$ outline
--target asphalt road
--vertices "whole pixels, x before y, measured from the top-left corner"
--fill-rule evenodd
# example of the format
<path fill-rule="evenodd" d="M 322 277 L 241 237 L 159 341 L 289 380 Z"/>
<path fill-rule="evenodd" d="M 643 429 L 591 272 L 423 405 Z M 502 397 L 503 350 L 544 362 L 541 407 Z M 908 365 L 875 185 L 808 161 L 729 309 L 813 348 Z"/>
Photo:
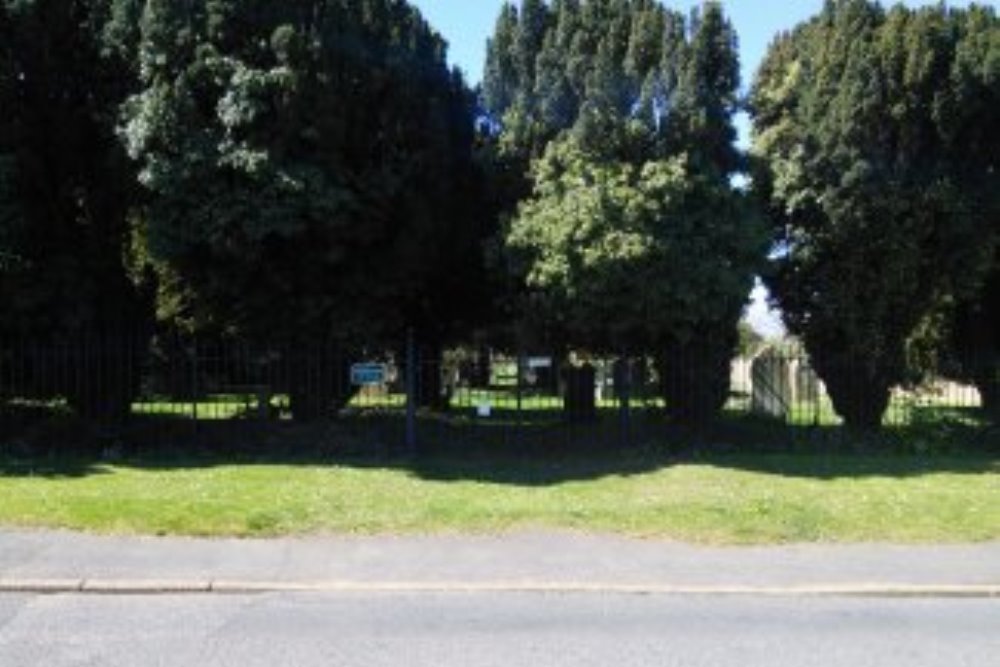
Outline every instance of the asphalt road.
<path fill-rule="evenodd" d="M 151 596 L 55 595 L 0 595 L 0 663 L 3 667 L 152 666 L 411 666 L 459 667 L 528 665 L 626 667 L 644 665 L 809 667 L 813 665 L 941 667 L 996 667 L 1000 653 L 1000 600 L 775 597 L 771 598 L 584 594 L 384 594 L 306 594 Z"/>

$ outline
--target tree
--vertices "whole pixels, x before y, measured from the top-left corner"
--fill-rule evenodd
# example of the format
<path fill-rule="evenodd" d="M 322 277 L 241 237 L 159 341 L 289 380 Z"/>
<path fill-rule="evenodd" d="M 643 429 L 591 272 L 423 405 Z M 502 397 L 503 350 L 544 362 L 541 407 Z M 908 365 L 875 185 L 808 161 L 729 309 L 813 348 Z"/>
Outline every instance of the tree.
<path fill-rule="evenodd" d="M 675 342 L 687 343 L 703 337 L 705 323 L 727 321 L 739 313 L 746 298 L 745 287 L 760 250 L 760 235 L 748 224 L 744 201 L 696 171 L 687 155 L 635 165 L 598 159 L 582 150 L 572 138 L 553 143 L 534 171 L 535 195 L 523 204 L 511 227 L 508 243 L 532 290 L 533 308 L 568 332 L 574 343 L 594 352 L 641 354 Z"/>
<path fill-rule="evenodd" d="M 979 389 L 985 410 L 995 420 L 1000 418 L 1000 282 L 1000 249 L 997 245 L 1000 232 L 1000 182 L 997 147 L 1000 143 L 1000 123 L 997 110 L 1000 106 L 1000 22 L 993 11 L 982 7 L 972 7 L 966 12 L 956 14 L 953 20 L 959 35 L 950 77 L 954 83 L 954 95 L 948 108 L 952 121 L 944 128 L 951 166 L 956 169 L 964 186 L 973 190 L 990 204 L 978 212 L 977 240 L 985 246 L 995 249 L 985 277 L 976 288 L 951 300 L 954 305 L 948 354 L 959 362 L 961 377 L 974 382 Z"/>
<path fill-rule="evenodd" d="M 129 411 L 136 379 L 134 336 L 141 332 L 146 312 L 144 298 L 130 279 L 124 259 L 130 219 L 136 203 L 133 171 L 113 131 L 119 105 L 134 84 L 129 65 L 114 48 L 105 31 L 113 9 L 126 3 L 97 0 L 8 0 L 0 4 L 0 206 L 0 248 L 4 253 L 4 271 L 0 271 L 1 338 L 30 346 L 37 354 L 22 353 L 24 387 L 17 390 L 47 396 L 64 395 L 81 414 L 106 419 L 119 418 Z M 52 357 L 52 346 L 59 344 L 60 353 Z"/>
<path fill-rule="evenodd" d="M 473 161 L 472 99 L 462 79 L 445 66 L 445 44 L 414 9 L 401 0 L 301 0 L 279 3 L 251 0 L 173 2 L 150 0 L 143 15 L 141 43 L 142 91 L 126 104 L 123 138 L 142 168 L 140 178 L 150 197 L 141 243 L 160 280 L 160 317 L 181 322 L 189 329 L 222 332 L 299 351 L 301 370 L 322 351 L 397 340 L 406 326 L 415 326 L 434 343 L 447 334 L 449 325 L 470 316 L 465 287 L 480 268 L 481 223 L 471 207 L 480 186 Z M 308 418 L 328 404 L 341 373 L 331 369 L 321 387 L 311 386 L 317 405 L 306 406 L 293 395 L 293 411 Z"/>
<path fill-rule="evenodd" d="M 753 94 L 756 170 L 754 184 L 766 203 L 781 253 L 769 284 L 792 332 L 802 338 L 840 413 L 851 428 L 878 428 L 893 386 L 907 375 L 906 345 L 916 328 L 945 298 L 960 299 L 980 284 L 993 253 L 997 182 L 995 143 L 975 146 L 997 126 L 996 106 L 984 106 L 983 86 L 995 91 L 998 80 L 987 65 L 997 59 L 985 45 L 996 42 L 996 19 L 989 9 L 952 10 L 942 6 L 912 11 L 898 6 L 887 12 L 867 0 L 829 1 L 821 14 L 775 41 L 758 75 Z"/>
<path fill-rule="evenodd" d="M 500 16 L 483 97 L 499 127 L 498 153 L 526 165 L 534 158 L 532 194 L 510 204 L 515 211 L 505 239 L 512 270 L 524 279 L 528 308 L 566 343 L 599 352 L 655 356 L 669 410 L 680 421 L 702 421 L 716 412 L 728 396 L 728 365 L 737 344 L 736 327 L 764 249 L 765 234 L 731 180 L 742 164 L 732 123 L 739 84 L 735 33 L 717 3 L 706 3 L 689 28 L 682 17 L 653 1 L 594 0 L 553 4 L 546 35 L 542 36 L 534 68 L 502 68 L 499 45 L 517 42 L 523 26 L 509 8 Z"/>
<path fill-rule="evenodd" d="M 517 70 L 514 59 L 516 34 L 518 29 L 518 12 L 514 4 L 504 3 L 494 29 L 494 36 L 488 40 L 485 69 L 483 80 L 483 98 L 488 109 L 505 110 L 513 106 L 518 86 Z"/>

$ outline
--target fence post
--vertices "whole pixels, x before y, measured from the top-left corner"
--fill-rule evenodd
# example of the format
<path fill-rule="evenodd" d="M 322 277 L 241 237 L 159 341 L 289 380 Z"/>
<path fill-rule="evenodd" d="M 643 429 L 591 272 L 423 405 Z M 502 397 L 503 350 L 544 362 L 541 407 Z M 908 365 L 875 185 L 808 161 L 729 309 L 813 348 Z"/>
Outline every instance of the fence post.
<path fill-rule="evenodd" d="M 412 327 L 407 330 L 406 348 L 406 423 L 405 444 L 408 454 L 415 454 L 417 446 L 416 426 L 417 390 L 417 363 L 418 363 L 414 331 Z"/>
<path fill-rule="evenodd" d="M 524 353 L 519 349 L 516 355 L 516 410 L 518 423 L 520 423 L 523 399 L 523 367 L 525 362 Z"/>
<path fill-rule="evenodd" d="M 195 433 L 197 433 L 199 429 L 198 401 L 199 397 L 198 381 L 199 365 L 199 353 L 197 339 L 195 336 L 192 340 L 192 361 L 191 365 L 192 371 L 191 379 L 192 399 L 192 416 Z"/>
<path fill-rule="evenodd" d="M 623 354 L 617 364 L 618 372 L 614 379 L 619 399 L 619 405 L 621 436 L 622 447 L 628 447 L 630 443 L 631 418 L 630 409 L 632 371 L 630 359 Z"/>

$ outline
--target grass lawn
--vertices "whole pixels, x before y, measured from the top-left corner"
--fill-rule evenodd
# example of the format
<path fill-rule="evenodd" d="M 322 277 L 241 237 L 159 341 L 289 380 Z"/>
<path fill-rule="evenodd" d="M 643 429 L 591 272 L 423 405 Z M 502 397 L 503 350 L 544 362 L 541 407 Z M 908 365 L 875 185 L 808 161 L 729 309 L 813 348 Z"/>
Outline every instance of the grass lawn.
<path fill-rule="evenodd" d="M 228 463 L 221 459 L 135 460 L 122 464 L 0 462 L 0 526 L 64 528 L 117 533 L 253 536 L 335 533 L 493 532 L 526 527 L 581 529 L 718 544 L 806 542 L 952 542 L 1000 540 L 1000 462 L 986 455 L 953 458 L 840 455 L 730 455 L 680 463 L 657 451 L 518 456 L 512 452 L 466 456 L 442 453 L 413 461 L 374 458 Z"/>

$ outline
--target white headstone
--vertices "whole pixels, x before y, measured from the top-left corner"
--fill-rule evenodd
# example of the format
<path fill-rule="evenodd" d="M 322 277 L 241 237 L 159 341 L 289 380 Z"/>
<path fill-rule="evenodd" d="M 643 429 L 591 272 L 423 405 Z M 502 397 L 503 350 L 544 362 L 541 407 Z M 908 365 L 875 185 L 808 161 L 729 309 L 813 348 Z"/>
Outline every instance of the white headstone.
<path fill-rule="evenodd" d="M 752 390 L 751 395 L 751 410 L 755 413 L 782 419 L 787 418 L 795 402 L 795 384 L 793 376 L 794 371 L 790 360 L 781 356 L 773 350 L 769 349 L 758 355 L 751 365 Z"/>

